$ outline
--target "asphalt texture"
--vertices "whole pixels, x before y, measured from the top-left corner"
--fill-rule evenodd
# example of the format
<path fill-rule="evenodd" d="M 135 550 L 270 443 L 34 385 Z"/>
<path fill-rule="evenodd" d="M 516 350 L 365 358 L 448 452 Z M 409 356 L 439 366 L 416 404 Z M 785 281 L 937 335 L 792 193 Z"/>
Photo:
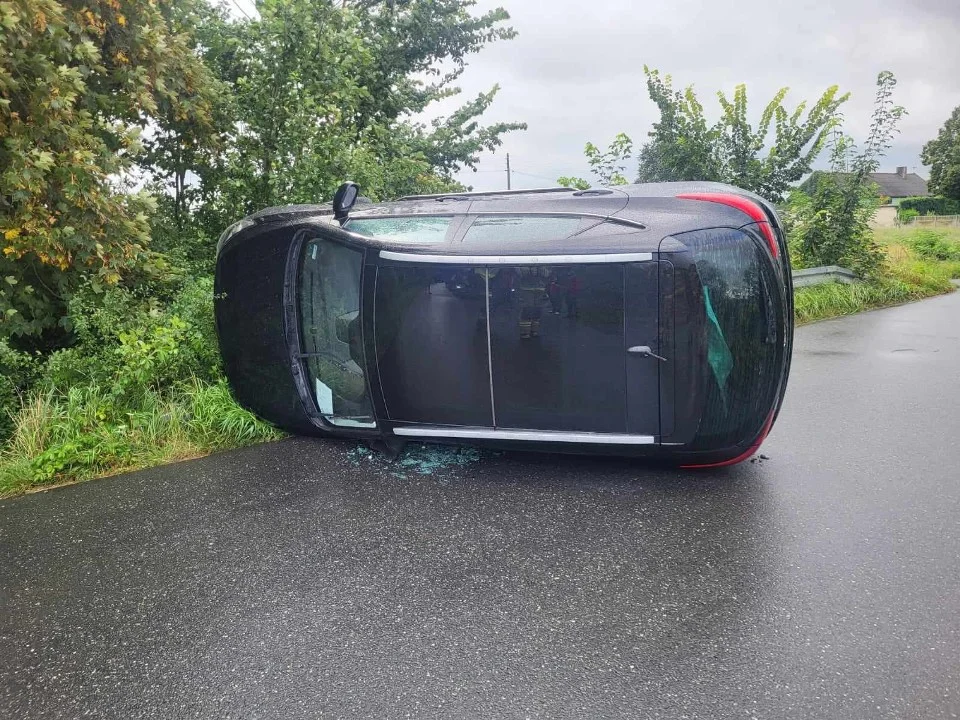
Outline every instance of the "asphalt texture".
<path fill-rule="evenodd" d="M 653 470 L 629 461 L 520 454 L 455 456 L 398 466 L 359 452 L 354 444 L 296 439 L 0 502 L 0 718 L 567 718 L 950 718 L 960 710 L 960 293 L 938 299 L 801 328 L 784 411 L 760 458 L 731 469 L 699 473 Z"/>

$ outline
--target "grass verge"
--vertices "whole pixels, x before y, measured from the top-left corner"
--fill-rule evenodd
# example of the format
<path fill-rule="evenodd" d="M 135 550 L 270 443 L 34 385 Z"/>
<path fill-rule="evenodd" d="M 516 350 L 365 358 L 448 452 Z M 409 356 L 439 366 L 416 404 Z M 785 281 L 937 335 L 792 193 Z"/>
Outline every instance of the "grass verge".
<path fill-rule="evenodd" d="M 875 281 L 852 284 L 831 283 L 798 289 L 795 294 L 795 313 L 797 322 L 801 324 L 909 302 L 953 291 L 955 287 L 950 279 L 960 278 L 960 260 L 942 260 L 944 247 L 960 249 L 960 231 L 946 233 L 939 229 L 935 240 L 923 231 L 890 228 L 877 231 L 876 237 L 886 250 L 888 258 L 886 271 L 883 277 Z"/>
<path fill-rule="evenodd" d="M 19 494 L 32 488 L 78 481 L 200 456 L 210 452 L 281 438 L 282 433 L 237 405 L 224 382 L 208 384 L 193 380 L 164 395 L 147 392 L 135 410 L 118 417 L 111 413 L 111 398 L 97 387 L 76 387 L 65 393 L 50 391 L 33 395 L 23 404 L 14 418 L 15 431 L 0 453 L 0 497 Z"/>

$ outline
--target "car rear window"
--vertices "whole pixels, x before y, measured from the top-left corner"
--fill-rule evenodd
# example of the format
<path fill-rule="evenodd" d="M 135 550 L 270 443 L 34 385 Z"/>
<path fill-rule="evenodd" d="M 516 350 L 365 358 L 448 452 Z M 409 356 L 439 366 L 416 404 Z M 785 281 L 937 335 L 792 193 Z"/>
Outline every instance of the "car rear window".
<path fill-rule="evenodd" d="M 702 287 L 706 319 L 710 389 L 697 440 L 703 446 L 718 447 L 757 430 L 763 422 L 778 380 L 778 347 L 782 347 L 783 331 L 773 305 L 774 269 L 762 247 L 741 230 L 717 229 L 686 233 L 675 237 L 687 246 L 693 254 Z"/>

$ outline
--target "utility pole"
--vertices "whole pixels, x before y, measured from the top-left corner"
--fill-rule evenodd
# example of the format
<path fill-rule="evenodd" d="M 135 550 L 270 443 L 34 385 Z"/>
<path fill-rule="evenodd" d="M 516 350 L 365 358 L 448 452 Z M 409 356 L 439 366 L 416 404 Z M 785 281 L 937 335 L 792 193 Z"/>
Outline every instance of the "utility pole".
<path fill-rule="evenodd" d="M 511 190 L 511 177 L 510 160 L 510 156 L 508 152 L 506 155 L 506 163 L 507 185 L 507 190 Z"/>

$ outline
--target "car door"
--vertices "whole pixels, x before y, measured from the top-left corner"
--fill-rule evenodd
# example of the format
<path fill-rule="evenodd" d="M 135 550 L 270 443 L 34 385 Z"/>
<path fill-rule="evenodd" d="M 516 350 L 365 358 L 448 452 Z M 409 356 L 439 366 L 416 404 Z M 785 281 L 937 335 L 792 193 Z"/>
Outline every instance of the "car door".
<path fill-rule="evenodd" d="M 496 427 L 623 434 L 627 433 L 626 392 L 626 357 L 624 345 L 624 265 L 620 263 L 550 263 L 546 256 L 543 263 L 501 266 L 494 269 L 490 282 L 494 288 L 510 288 L 510 292 L 491 290 L 490 317 L 491 368 Z"/>
<path fill-rule="evenodd" d="M 434 263 L 409 255 L 400 260 L 385 260 L 383 252 L 377 272 L 374 311 L 377 367 L 387 416 L 393 422 L 482 427 L 492 427 L 494 423 L 491 401 L 488 344 L 486 330 L 486 280 L 484 267 L 457 263 Z"/>
<path fill-rule="evenodd" d="M 624 264 L 624 297 L 625 301 L 624 324 L 625 331 L 627 431 L 632 434 L 644 434 L 657 436 L 661 435 L 661 378 L 673 377 L 667 371 L 674 357 L 661 341 L 660 324 L 661 298 L 661 269 L 668 271 L 667 264 L 652 261 Z"/>

